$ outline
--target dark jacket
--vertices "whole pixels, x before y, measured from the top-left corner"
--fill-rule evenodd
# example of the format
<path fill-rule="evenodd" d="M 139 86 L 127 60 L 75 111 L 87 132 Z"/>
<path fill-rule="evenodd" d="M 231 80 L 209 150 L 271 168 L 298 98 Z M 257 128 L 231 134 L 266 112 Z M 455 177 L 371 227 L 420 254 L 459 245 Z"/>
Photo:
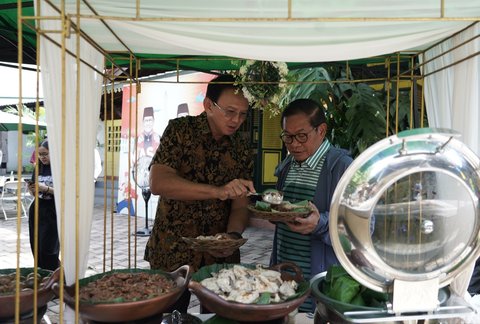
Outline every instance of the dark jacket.
<path fill-rule="evenodd" d="M 329 213 L 331 201 L 336 186 L 344 172 L 352 162 L 352 158 L 348 154 L 346 150 L 340 149 L 332 146 L 326 154 L 326 158 L 319 177 L 313 201 L 320 213 L 320 219 L 315 230 L 311 233 L 311 261 L 310 265 L 312 278 L 316 274 L 327 270 L 330 265 L 339 263 L 335 255 L 332 247 L 329 232 Z M 292 162 L 292 157 L 288 156 L 276 169 L 275 174 L 278 178 L 277 185 L 277 190 L 282 190 L 289 170 Z M 277 237 L 277 230 L 275 230 L 271 260 L 271 264 L 277 264 L 277 251 L 276 247 Z"/>

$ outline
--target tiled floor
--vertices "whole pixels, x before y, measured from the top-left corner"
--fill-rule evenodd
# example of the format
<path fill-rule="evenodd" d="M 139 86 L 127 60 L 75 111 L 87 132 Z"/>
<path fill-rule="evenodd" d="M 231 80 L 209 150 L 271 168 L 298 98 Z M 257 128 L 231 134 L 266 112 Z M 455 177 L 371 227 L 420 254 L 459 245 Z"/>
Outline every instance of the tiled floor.
<path fill-rule="evenodd" d="M 135 231 L 135 218 L 122 215 L 113 214 L 113 218 L 107 209 L 105 218 L 103 206 L 95 206 L 94 211 L 87 276 L 113 269 L 124 268 L 148 268 L 149 264 L 143 260 L 144 248 L 148 238 L 132 235 Z M 0 269 L 17 267 L 17 254 L 20 267 L 33 267 L 33 258 L 30 250 L 28 232 L 28 221 L 25 217 L 20 219 L 20 230 L 18 230 L 16 217 L 5 221 L 2 217 L 0 221 Z M 243 236 L 249 240 L 241 247 L 242 262 L 249 263 L 268 264 L 271 249 L 273 232 L 271 228 L 256 221 L 255 226 L 248 227 Z M 49 308 L 47 312 L 48 319 L 52 323 L 58 323 L 58 302 L 54 301 L 49 303 Z M 189 312 L 195 313 L 199 312 L 198 302 L 193 295 Z M 144 218 L 138 218 L 137 228 L 141 230 L 144 226 Z M 15 217 L 15 210 L 10 214 Z"/>

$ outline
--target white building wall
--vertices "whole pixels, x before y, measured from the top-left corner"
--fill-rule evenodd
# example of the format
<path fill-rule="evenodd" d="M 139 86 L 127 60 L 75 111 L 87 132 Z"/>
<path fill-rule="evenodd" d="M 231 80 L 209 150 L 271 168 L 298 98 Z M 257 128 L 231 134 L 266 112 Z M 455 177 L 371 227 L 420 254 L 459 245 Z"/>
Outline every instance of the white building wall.
<path fill-rule="evenodd" d="M 3 161 L 7 162 L 6 169 L 7 173 L 11 171 L 17 172 L 18 166 L 18 155 L 21 154 L 22 158 L 22 166 L 30 165 L 30 159 L 32 152 L 35 148 L 26 146 L 27 136 L 23 134 L 22 137 L 22 148 L 23 149 L 19 150 L 18 131 L 10 131 L 6 132 L 7 136 L 7 153 L 3 152 L 4 154 Z"/>

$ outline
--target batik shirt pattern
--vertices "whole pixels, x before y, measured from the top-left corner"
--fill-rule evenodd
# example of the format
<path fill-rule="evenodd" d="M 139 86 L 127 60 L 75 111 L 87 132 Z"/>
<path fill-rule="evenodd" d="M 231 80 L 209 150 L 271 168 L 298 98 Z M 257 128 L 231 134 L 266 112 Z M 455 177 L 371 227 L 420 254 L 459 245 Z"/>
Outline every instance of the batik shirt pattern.
<path fill-rule="evenodd" d="M 162 136 L 160 144 L 152 160 L 152 164 L 164 164 L 178 171 L 179 175 L 193 182 L 221 186 L 236 178 L 252 179 L 253 173 L 253 155 L 247 141 L 238 133 L 231 136 L 225 136 L 219 141 L 214 140 L 207 121 L 206 112 L 198 116 L 188 116 L 171 120 Z M 216 259 L 207 253 L 194 252 L 181 238 L 186 237 L 195 237 L 199 235 L 212 235 L 226 231 L 231 204 L 230 200 L 222 201 L 217 199 L 197 201 L 186 201 L 174 200 L 160 197 L 152 232 L 146 247 L 145 260 L 149 261 L 152 268 L 172 271 L 185 264 L 189 264 L 195 269 L 207 264 L 227 262 L 239 262 L 239 252 L 227 259 Z"/>

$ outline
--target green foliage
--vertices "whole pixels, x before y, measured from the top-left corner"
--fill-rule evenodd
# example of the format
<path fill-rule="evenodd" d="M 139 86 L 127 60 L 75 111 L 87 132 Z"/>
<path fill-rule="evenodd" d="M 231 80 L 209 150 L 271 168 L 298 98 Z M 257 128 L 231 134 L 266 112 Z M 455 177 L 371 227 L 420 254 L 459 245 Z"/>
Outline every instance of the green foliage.
<path fill-rule="evenodd" d="M 347 139 L 350 144 L 349 149 L 355 155 L 385 136 L 386 122 L 386 114 L 381 101 L 376 95 L 373 89 L 365 83 L 358 83 L 352 89 L 352 94 L 347 100 L 347 104 L 348 108 L 345 114 L 348 122 L 346 126 L 347 132 Z"/>
<path fill-rule="evenodd" d="M 24 172 L 27 173 L 33 173 L 35 168 L 32 164 L 27 164 L 29 165 L 25 165 L 24 168 Z"/>
<path fill-rule="evenodd" d="M 30 132 L 32 133 L 27 134 L 26 139 L 26 146 L 29 147 L 34 147 L 36 143 L 36 137 L 38 137 L 38 143 L 41 144 L 46 137 L 47 131 L 45 130 L 39 130 L 38 136 L 37 135 L 35 132 Z"/>
<path fill-rule="evenodd" d="M 325 106 L 328 128 L 327 137 L 335 146 L 348 149 L 354 158 L 371 145 L 386 137 L 387 131 L 387 95 L 385 91 L 376 91 L 366 83 L 353 82 L 347 79 L 344 69 L 334 65 L 326 65 L 322 67 L 310 68 L 290 71 L 290 78 L 298 82 L 289 88 L 287 94 L 282 100 L 282 107 L 295 99 L 306 98 L 312 99 Z M 409 91 L 401 91 L 399 97 L 399 107 L 398 112 L 399 127 L 398 131 L 410 129 L 410 98 Z M 388 135 L 396 133 L 396 92 L 392 90 L 389 97 L 390 101 Z M 391 89 L 396 89 L 394 84 Z"/>

